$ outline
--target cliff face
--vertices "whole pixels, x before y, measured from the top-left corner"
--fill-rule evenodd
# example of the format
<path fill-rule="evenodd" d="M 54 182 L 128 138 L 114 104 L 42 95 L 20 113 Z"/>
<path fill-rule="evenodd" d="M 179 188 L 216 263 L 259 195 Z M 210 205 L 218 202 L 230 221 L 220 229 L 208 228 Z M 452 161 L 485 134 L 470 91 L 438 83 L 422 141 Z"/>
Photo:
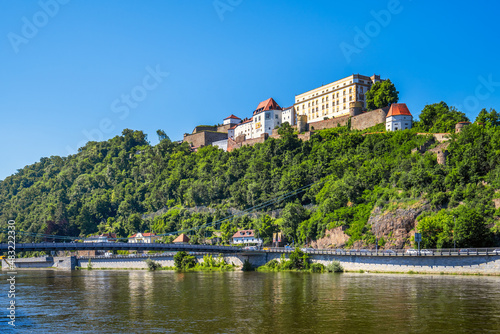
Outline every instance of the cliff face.
<path fill-rule="evenodd" d="M 401 208 L 388 212 L 382 212 L 380 206 L 374 209 L 368 221 L 372 228 L 373 234 L 379 239 L 383 238 L 386 242 L 384 247 L 380 248 L 389 249 L 401 249 L 411 247 L 411 238 L 415 233 L 414 229 L 416 225 L 416 218 L 425 211 L 430 210 L 430 205 L 427 203 L 419 203 L 408 208 Z"/>
<path fill-rule="evenodd" d="M 418 202 L 408 207 L 400 207 L 394 210 L 388 211 L 383 211 L 381 207 L 376 207 L 372 212 L 368 221 L 371 226 L 372 232 L 377 238 L 385 240 L 385 245 L 378 249 L 400 249 L 412 247 L 411 242 L 411 237 L 415 234 L 416 219 L 422 212 L 430 210 L 430 205 L 427 203 Z M 349 239 L 349 235 L 345 234 L 345 227 L 339 227 L 325 231 L 325 237 L 312 242 L 310 247 L 319 248 L 341 248 L 345 246 Z M 352 248 L 358 249 L 363 248 L 371 249 L 376 247 L 373 245 L 365 245 L 362 241 L 358 241 L 353 244 Z"/>
<path fill-rule="evenodd" d="M 344 228 L 343 226 L 332 229 L 325 229 L 325 237 L 311 242 L 311 247 L 323 249 L 324 248 L 342 248 L 346 244 L 349 239 L 348 235 L 344 233 Z"/>

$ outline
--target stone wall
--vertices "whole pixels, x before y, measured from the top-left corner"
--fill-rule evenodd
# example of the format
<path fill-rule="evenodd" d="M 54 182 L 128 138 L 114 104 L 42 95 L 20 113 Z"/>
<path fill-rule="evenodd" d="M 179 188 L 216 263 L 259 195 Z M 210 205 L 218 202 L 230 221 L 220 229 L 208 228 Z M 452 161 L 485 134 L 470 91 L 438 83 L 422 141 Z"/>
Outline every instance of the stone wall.
<path fill-rule="evenodd" d="M 76 257 L 73 256 L 69 257 L 59 257 L 43 256 L 45 257 L 27 258 L 19 258 L 15 259 L 14 264 L 15 269 L 49 269 L 54 268 L 62 270 L 74 270 L 77 262 Z M 9 270 L 9 264 L 3 258 L 2 263 L 2 270 Z"/>
<path fill-rule="evenodd" d="M 307 131 L 307 132 L 300 134 L 298 134 L 298 139 L 303 141 L 307 141 L 311 139 L 311 137 L 314 132 L 311 131 Z"/>
<path fill-rule="evenodd" d="M 102 269 L 106 268 L 113 269 L 147 269 L 148 267 L 145 261 L 149 257 L 125 257 L 123 258 L 91 258 L 91 264 L 93 269 Z M 162 267 L 175 267 L 173 255 L 166 255 L 164 256 L 155 256 L 151 257 L 152 260 L 162 265 Z M 226 263 L 238 266 L 243 266 L 244 258 L 243 259 L 236 255 L 226 255 L 224 258 Z M 88 268 L 88 258 L 82 258 L 77 260 L 78 261 L 77 265 L 82 268 Z M 203 262 L 203 255 L 195 255 L 196 260 L 199 264 Z M 212 254 L 213 257 L 217 257 L 217 254 Z"/>
<path fill-rule="evenodd" d="M 339 261 L 345 270 L 352 271 L 357 271 L 361 270 L 365 271 L 388 272 L 407 272 L 411 271 L 421 273 L 427 273 L 470 274 L 500 275 L 500 256 L 496 255 L 492 256 L 366 256 L 348 255 L 344 256 L 322 255 L 313 255 L 310 262 L 320 263 L 327 265 L 334 260 Z"/>
<path fill-rule="evenodd" d="M 309 254 L 311 262 L 327 265 L 333 261 L 339 261 L 345 270 L 352 271 L 400 272 L 439 273 L 500 275 L 500 255 L 464 256 L 374 256 L 352 255 Z M 71 270 L 78 266 L 84 268 L 88 267 L 88 258 L 77 259 L 73 257 L 57 258 L 45 257 L 38 258 L 17 259 L 16 268 L 21 269 L 41 269 L 56 268 L 64 270 Z M 105 268 L 120 269 L 147 269 L 146 257 L 123 258 L 95 258 L 90 260 L 93 269 Z M 273 259 L 281 258 L 281 253 L 256 253 L 228 254 L 224 255 L 226 262 L 241 267 L 246 259 L 256 267 L 263 265 Z M 150 257 L 165 267 L 174 267 L 173 255 Z M 199 263 L 203 262 L 203 255 L 197 253 L 196 259 Z M 8 270 L 8 264 L 2 259 L 2 270 Z"/>
<path fill-rule="evenodd" d="M 258 143 L 264 143 L 267 138 L 268 138 L 268 133 L 263 133 L 260 138 L 248 139 L 245 140 L 244 136 L 240 136 L 235 140 L 234 140 L 230 138 L 228 140 L 227 151 L 230 152 L 235 149 L 242 148 L 240 147 L 247 146 L 252 146 Z"/>
<path fill-rule="evenodd" d="M 387 108 L 378 109 L 355 116 L 351 118 L 351 129 L 356 130 L 363 130 L 378 124 L 383 123 L 385 124 L 386 120 L 386 116 L 389 109 L 389 107 L 385 107 Z"/>
<path fill-rule="evenodd" d="M 182 141 L 190 143 L 193 147 L 201 147 L 210 145 L 214 142 L 223 140 L 227 139 L 227 133 L 213 132 L 209 131 L 206 131 L 198 133 L 189 135 L 186 135 Z"/>
<path fill-rule="evenodd" d="M 229 129 L 234 125 L 230 124 L 227 124 L 225 125 L 221 125 L 217 127 L 216 132 L 226 133 L 227 134 Z"/>
<path fill-rule="evenodd" d="M 423 136 L 432 135 L 436 141 L 440 142 L 441 143 L 450 140 L 451 136 L 451 134 L 449 133 L 417 133 L 417 135 Z"/>
<path fill-rule="evenodd" d="M 206 131 L 217 131 L 217 126 L 196 126 L 192 132 L 192 134 L 200 133 Z"/>
<path fill-rule="evenodd" d="M 343 116 L 329 119 L 316 122 L 308 123 L 308 129 L 312 131 L 313 131 L 332 128 L 339 126 L 343 126 L 347 125 L 348 119 L 351 117 L 347 115 L 348 116 Z"/>

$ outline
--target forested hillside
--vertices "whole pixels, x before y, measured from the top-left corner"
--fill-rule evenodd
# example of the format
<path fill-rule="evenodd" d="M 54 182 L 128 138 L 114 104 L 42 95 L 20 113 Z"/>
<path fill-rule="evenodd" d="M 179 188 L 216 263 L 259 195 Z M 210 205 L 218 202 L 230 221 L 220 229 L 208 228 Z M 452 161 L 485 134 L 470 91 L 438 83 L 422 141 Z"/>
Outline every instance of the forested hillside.
<path fill-rule="evenodd" d="M 432 136 L 420 136 L 418 132 L 440 132 L 452 130 L 456 122 L 467 120 L 463 114 L 441 102 L 424 108 L 414 129 L 387 133 L 365 134 L 342 127 L 317 132 L 309 141 L 302 142 L 286 127 L 280 129 L 281 139 L 269 139 L 265 143 L 228 152 L 207 146 L 194 153 L 186 143 L 180 144 L 172 142 L 159 130 L 161 142 L 152 147 L 142 131 L 124 130 L 122 135 L 103 142 L 90 142 L 75 155 L 67 157 L 50 157 L 20 170 L 0 183 L 0 221 L 4 229 L 8 219 L 15 219 L 19 230 L 58 235 L 84 236 L 98 232 L 114 232 L 123 237 L 151 229 L 160 234 L 195 227 L 218 220 L 237 210 L 247 209 L 307 185 L 315 184 L 303 192 L 253 215 L 241 215 L 211 227 L 198 229 L 192 233 L 192 241 L 196 243 L 218 229 L 226 241 L 239 228 L 255 228 L 269 242 L 273 232 L 281 231 L 301 245 L 322 236 L 326 228 L 346 226 L 346 233 L 351 236 L 348 246 L 361 239 L 367 246 L 376 243 L 368 219 L 375 206 L 387 211 L 399 203 L 418 201 L 428 203 L 432 209 L 418 217 L 418 227 L 424 234 L 424 247 L 450 247 L 454 236 L 458 247 L 487 246 L 498 244 L 500 210 L 496 210 L 493 200 L 500 197 L 500 131 L 498 114 L 494 110 L 481 112 L 477 118 L 485 125 L 470 124 L 459 134 L 451 136 L 447 166 L 437 165 L 435 153 L 411 154 L 411 150 L 425 143 Z M 35 238 L 21 237 L 25 242 Z M 274 218 L 267 213 L 274 209 Z"/>

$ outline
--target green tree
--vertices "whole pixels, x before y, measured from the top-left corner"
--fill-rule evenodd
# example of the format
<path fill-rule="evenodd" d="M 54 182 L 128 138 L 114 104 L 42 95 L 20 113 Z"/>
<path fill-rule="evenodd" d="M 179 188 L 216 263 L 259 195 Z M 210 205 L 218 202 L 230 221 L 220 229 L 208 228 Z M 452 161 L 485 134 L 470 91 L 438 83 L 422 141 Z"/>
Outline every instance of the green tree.
<path fill-rule="evenodd" d="M 163 130 L 159 129 L 157 131 L 158 138 L 160 142 L 166 139 L 169 141 L 170 141 L 170 139 L 167 134 Z"/>
<path fill-rule="evenodd" d="M 300 224 L 301 223 L 308 218 L 307 212 L 300 203 L 288 203 L 283 210 L 281 216 L 280 225 L 279 225 L 284 235 L 290 239 L 297 240 L 297 229 Z"/>
<path fill-rule="evenodd" d="M 399 100 L 399 93 L 396 89 L 394 84 L 388 79 L 381 82 L 378 82 L 372 85 L 370 89 L 366 93 L 366 101 L 368 110 L 372 110 L 389 106 L 394 103 L 397 103 Z"/>
<path fill-rule="evenodd" d="M 464 113 L 459 111 L 452 107 L 449 107 L 445 102 L 441 102 L 429 105 L 426 105 L 419 115 L 419 121 L 415 122 L 414 127 L 421 131 L 437 133 L 444 132 L 454 132 L 455 126 L 458 122 L 467 122 L 469 120 Z"/>
<path fill-rule="evenodd" d="M 490 109 L 489 113 L 484 107 L 479 113 L 477 117 L 476 116 L 476 121 L 477 123 L 481 123 L 488 124 L 492 126 L 499 126 L 500 124 L 500 114 L 494 109 Z"/>

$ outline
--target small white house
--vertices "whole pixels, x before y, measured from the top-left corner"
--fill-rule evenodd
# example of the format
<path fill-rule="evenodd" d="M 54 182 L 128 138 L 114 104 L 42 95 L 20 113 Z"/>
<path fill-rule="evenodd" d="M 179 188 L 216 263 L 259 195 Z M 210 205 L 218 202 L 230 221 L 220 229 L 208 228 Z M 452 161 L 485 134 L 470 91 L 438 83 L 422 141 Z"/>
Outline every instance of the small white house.
<path fill-rule="evenodd" d="M 239 124 L 241 121 L 242 120 L 238 117 L 232 114 L 230 116 L 224 119 L 223 124 L 226 125 L 228 124 L 233 125 Z"/>
<path fill-rule="evenodd" d="M 235 244 L 262 244 L 263 241 L 255 236 L 254 230 L 240 230 L 233 235 L 232 239 L 233 239 L 232 243 Z"/>
<path fill-rule="evenodd" d="M 107 233 L 103 234 L 94 236 L 90 236 L 82 241 L 85 243 L 96 243 L 111 242 L 115 242 L 116 240 L 116 234 L 112 233 Z"/>
<path fill-rule="evenodd" d="M 156 239 L 157 240 L 161 238 L 153 233 L 140 233 L 140 232 L 133 235 L 129 238 L 129 243 L 154 243 Z"/>
<path fill-rule="evenodd" d="M 412 128 L 413 117 L 405 103 L 398 103 L 396 104 L 392 104 L 388 113 L 386 117 L 386 131 L 392 131 L 403 130 Z"/>

